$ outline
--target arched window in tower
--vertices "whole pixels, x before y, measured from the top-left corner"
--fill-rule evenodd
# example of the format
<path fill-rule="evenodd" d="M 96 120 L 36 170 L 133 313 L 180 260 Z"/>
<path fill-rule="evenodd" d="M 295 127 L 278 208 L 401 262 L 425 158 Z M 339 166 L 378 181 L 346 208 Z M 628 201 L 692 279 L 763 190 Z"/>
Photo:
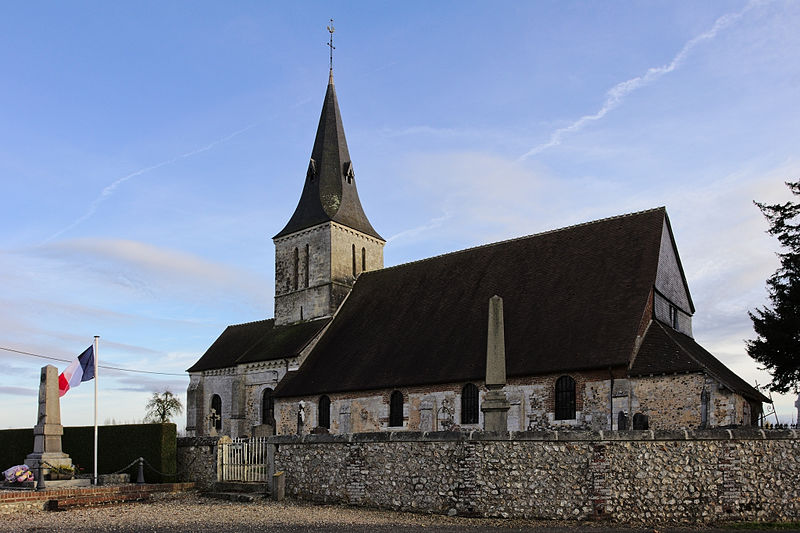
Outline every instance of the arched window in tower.
<path fill-rule="evenodd" d="M 357 273 L 356 270 L 356 251 L 355 244 L 353 244 L 352 247 L 352 274 L 355 279 Z"/>
<path fill-rule="evenodd" d="M 362 247 L 361 252 L 361 264 L 362 272 L 367 270 L 366 269 L 366 252 L 365 247 Z"/>
<path fill-rule="evenodd" d="M 479 398 L 477 386 L 471 383 L 467 383 L 462 389 L 461 398 L 461 424 L 477 424 L 479 420 L 478 409 Z"/>
<path fill-rule="evenodd" d="M 401 427 L 403 424 L 403 404 L 404 404 L 402 392 L 396 390 L 391 393 L 390 400 L 389 418 L 388 425 L 391 427 Z"/>
<path fill-rule="evenodd" d="M 267 388 L 262 392 L 261 413 L 261 420 L 262 424 L 275 426 L 274 415 L 274 405 L 273 388 Z"/>
<path fill-rule="evenodd" d="M 571 420 L 576 418 L 576 386 L 575 381 L 572 377 L 564 375 L 558 378 L 555 385 L 555 420 Z"/>
<path fill-rule="evenodd" d="M 210 409 L 214 411 L 211 413 L 214 426 L 217 431 L 221 431 L 222 427 L 222 407 L 221 396 L 214 394 L 211 399 L 211 404 Z"/>
<path fill-rule="evenodd" d="M 298 285 L 299 271 L 298 273 L 299 265 L 299 253 L 298 248 L 294 247 L 293 264 L 293 289 L 298 291 Z"/>
<path fill-rule="evenodd" d="M 305 285 L 304 283 L 305 288 L 309 288 L 309 283 L 310 275 L 309 271 L 310 257 L 310 248 L 309 244 L 305 244 L 305 255 L 304 262 L 305 260 L 304 269 L 304 279 Z"/>
<path fill-rule="evenodd" d="M 326 395 L 320 396 L 318 407 L 318 426 L 323 428 L 330 429 L 330 409 L 331 405 L 330 398 Z"/>

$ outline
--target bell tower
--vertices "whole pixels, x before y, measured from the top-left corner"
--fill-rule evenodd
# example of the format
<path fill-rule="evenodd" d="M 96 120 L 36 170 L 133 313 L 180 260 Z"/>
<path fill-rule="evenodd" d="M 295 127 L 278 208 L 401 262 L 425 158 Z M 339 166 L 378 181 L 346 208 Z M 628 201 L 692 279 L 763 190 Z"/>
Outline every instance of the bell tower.
<path fill-rule="evenodd" d="M 361 271 L 383 268 L 383 248 L 385 241 L 372 227 L 363 210 L 357 193 L 355 173 L 346 142 L 331 69 L 319 123 L 299 202 L 287 225 L 273 238 L 275 249 L 275 326 L 332 315 L 347 295 Z"/>

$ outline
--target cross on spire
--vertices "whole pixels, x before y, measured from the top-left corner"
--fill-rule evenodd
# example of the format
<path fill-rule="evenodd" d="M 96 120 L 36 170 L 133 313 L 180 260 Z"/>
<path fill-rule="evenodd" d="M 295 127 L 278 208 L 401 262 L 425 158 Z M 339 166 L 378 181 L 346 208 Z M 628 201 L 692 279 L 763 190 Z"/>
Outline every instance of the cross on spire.
<path fill-rule="evenodd" d="M 335 50 L 335 46 L 333 44 L 333 35 L 335 31 L 333 24 L 333 20 L 331 17 L 330 23 L 327 27 L 328 32 L 329 30 L 330 36 L 329 43 L 326 44 L 330 49 L 330 62 L 329 67 L 332 74 L 333 54 L 333 50 Z"/>

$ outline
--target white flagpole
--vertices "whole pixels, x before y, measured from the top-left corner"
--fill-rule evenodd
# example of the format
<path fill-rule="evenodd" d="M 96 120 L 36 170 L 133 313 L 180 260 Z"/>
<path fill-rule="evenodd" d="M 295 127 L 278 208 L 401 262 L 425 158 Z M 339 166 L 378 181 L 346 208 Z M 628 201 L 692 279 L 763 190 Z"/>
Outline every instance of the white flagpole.
<path fill-rule="evenodd" d="M 98 484 L 98 435 L 97 412 L 98 380 L 98 362 L 99 358 L 98 349 L 98 342 L 99 336 L 94 336 L 94 464 L 93 483 L 96 487 Z"/>

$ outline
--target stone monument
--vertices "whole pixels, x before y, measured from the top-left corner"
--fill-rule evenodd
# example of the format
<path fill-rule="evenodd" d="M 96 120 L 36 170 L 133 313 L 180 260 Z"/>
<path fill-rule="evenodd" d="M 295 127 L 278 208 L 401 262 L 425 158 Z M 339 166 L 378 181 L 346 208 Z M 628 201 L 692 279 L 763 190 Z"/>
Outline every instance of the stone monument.
<path fill-rule="evenodd" d="M 61 466 L 72 467 L 72 462 L 69 456 L 62 451 L 61 437 L 63 433 L 63 427 L 60 420 L 60 403 L 58 381 L 58 369 L 54 366 L 48 365 L 41 368 L 41 376 L 39 390 L 39 406 L 37 423 L 33 430 L 34 436 L 34 451 L 26 457 L 25 464 L 33 469 L 38 467 L 40 461 L 44 462 L 45 473 L 50 466 Z"/>
<path fill-rule="evenodd" d="M 484 414 L 484 430 L 494 432 L 507 432 L 507 419 L 510 406 L 504 389 L 506 382 L 506 371 L 503 312 L 503 300 L 495 294 L 489 301 L 486 376 L 485 385 L 488 390 L 485 396 L 481 410 Z"/>

